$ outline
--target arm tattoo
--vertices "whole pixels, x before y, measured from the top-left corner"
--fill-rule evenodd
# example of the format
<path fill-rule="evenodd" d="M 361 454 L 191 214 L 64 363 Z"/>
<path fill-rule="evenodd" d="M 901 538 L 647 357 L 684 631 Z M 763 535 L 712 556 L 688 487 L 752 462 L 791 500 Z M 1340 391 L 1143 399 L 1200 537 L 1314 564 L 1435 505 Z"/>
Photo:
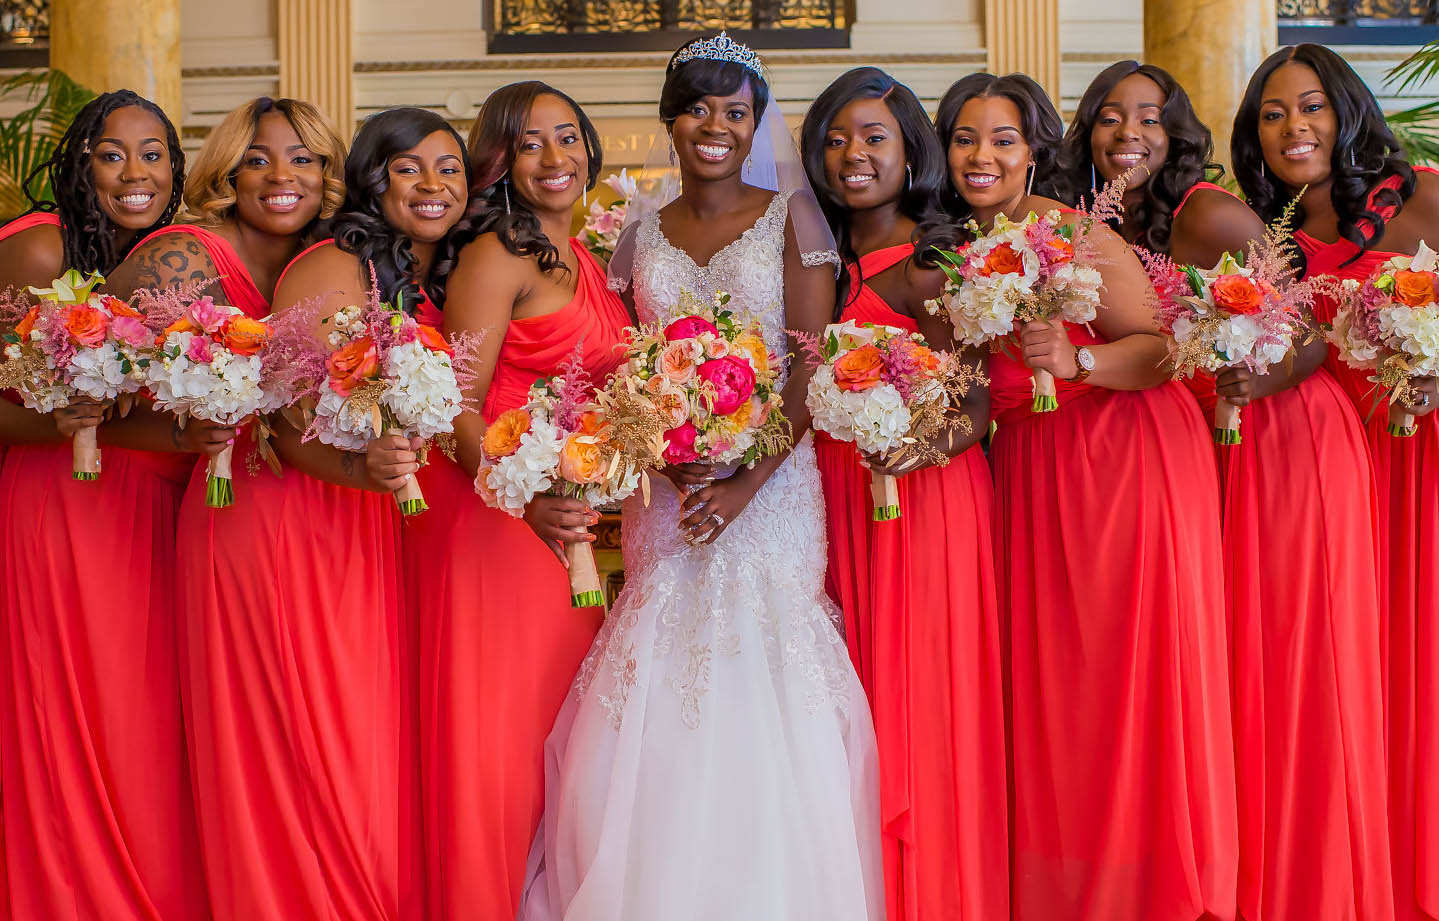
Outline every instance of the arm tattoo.
<path fill-rule="evenodd" d="M 359 456 L 353 452 L 345 451 L 340 451 L 340 464 L 342 471 L 346 477 L 353 479 L 357 477 L 356 469 Z"/>
<path fill-rule="evenodd" d="M 197 239 L 176 235 L 177 239 L 173 242 L 159 242 L 135 254 L 135 288 L 163 288 L 181 284 L 201 282 L 217 276 L 217 269 L 208 253 Z"/>

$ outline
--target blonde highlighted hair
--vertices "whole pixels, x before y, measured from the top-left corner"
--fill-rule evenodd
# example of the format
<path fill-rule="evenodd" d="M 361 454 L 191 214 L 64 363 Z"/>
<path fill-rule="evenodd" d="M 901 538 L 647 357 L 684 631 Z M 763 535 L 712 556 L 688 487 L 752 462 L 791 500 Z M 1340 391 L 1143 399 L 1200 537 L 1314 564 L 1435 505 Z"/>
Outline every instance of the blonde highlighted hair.
<path fill-rule="evenodd" d="M 211 132 L 189 168 L 183 194 L 187 220 L 205 226 L 216 226 L 231 214 L 237 198 L 234 176 L 255 136 L 261 116 L 273 111 L 284 115 L 305 146 L 323 161 L 324 189 L 320 219 L 329 218 L 338 211 L 344 200 L 345 144 L 313 105 L 296 99 L 260 97 L 231 111 Z"/>

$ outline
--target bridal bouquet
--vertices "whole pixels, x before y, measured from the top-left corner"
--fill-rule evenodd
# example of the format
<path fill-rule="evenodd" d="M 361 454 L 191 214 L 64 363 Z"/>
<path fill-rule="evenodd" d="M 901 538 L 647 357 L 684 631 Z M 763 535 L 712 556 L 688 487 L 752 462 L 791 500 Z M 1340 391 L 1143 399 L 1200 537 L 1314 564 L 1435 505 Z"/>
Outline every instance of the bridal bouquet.
<path fill-rule="evenodd" d="M 786 449 L 793 443 L 789 425 L 782 412 L 778 378 L 779 359 L 768 351 L 759 324 L 745 324 L 728 309 L 729 295 L 720 291 L 709 305 L 684 291 L 678 305 L 678 317 L 663 327 L 655 325 L 631 331 L 631 340 L 619 371 L 607 382 L 598 399 L 628 457 L 641 466 L 702 462 L 715 465 L 748 464 Z"/>
<path fill-rule="evenodd" d="M 94 291 L 104 280 L 102 276 L 69 270 L 48 288 L 28 288 L 39 302 L 30 304 L 21 319 L 3 335 L 4 361 L 0 365 L 0 389 L 17 389 L 26 407 L 44 414 L 69 405 L 72 400 L 83 396 L 102 403 L 119 402 L 122 412 L 129 409 L 129 399 L 145 385 L 154 345 L 154 334 L 142 313 L 126 302 Z M 72 444 L 74 480 L 93 481 L 100 476 L 101 459 L 94 426 L 76 432 Z"/>
<path fill-rule="evenodd" d="M 1385 262 L 1363 283 L 1349 279 L 1329 292 L 1338 298 L 1340 305 L 1328 335 L 1342 359 L 1354 368 L 1375 372 L 1371 378 L 1389 399 L 1389 435 L 1408 438 L 1416 433 L 1414 418 L 1404 407 L 1414 398 L 1413 378 L 1439 375 L 1439 256 L 1422 241 L 1414 257 L 1397 256 Z"/>
<path fill-rule="evenodd" d="M 344 451 L 363 452 L 370 441 L 384 434 L 432 439 L 453 433 L 453 421 L 465 407 L 462 391 L 474 377 L 473 365 L 480 338 L 466 334 L 449 341 L 434 327 L 421 323 L 403 311 L 401 304 L 382 303 L 374 280 L 366 305 L 350 305 L 321 320 L 328 329 L 322 371 L 310 375 L 315 414 L 304 434 Z M 394 494 L 402 514 L 410 517 L 428 509 L 418 483 L 412 478 Z"/>
<path fill-rule="evenodd" d="M 622 168 L 619 173 L 601 180 L 619 197 L 616 202 L 607 207 L 602 206 L 598 201 L 591 203 L 584 221 L 583 234 L 585 245 L 596 257 L 607 261 L 612 257 L 618 238 L 626 220 L 628 207 L 637 193 L 637 181 Z"/>
<path fill-rule="evenodd" d="M 543 493 L 580 499 L 595 508 L 614 506 L 635 492 L 642 480 L 642 469 L 625 456 L 611 437 L 612 430 L 593 400 L 593 390 L 578 347 L 555 377 L 538 380 L 530 389 L 526 405 L 502 412 L 486 430 L 475 490 L 487 504 L 520 518 L 535 496 Z M 577 541 L 564 546 L 568 567 L 573 607 L 601 606 L 604 598 L 591 545 Z"/>
<path fill-rule="evenodd" d="M 1289 263 L 1287 214 L 1266 232 L 1265 239 L 1250 244 L 1248 259 L 1226 253 L 1215 267 L 1208 269 L 1176 264 L 1166 257 L 1139 251 L 1158 299 L 1157 313 L 1161 329 L 1170 337 L 1170 352 L 1176 377 L 1193 375 L 1198 370 L 1213 372 L 1242 365 L 1261 375 L 1288 357 L 1296 336 L 1304 332 L 1305 315 L 1314 298 L 1311 284 L 1293 280 L 1294 270 Z M 1240 409 L 1220 396 L 1215 409 L 1214 441 L 1221 445 L 1240 444 Z"/>
<path fill-rule="evenodd" d="M 828 326 L 818 341 L 801 341 L 815 368 L 806 396 L 814 427 L 840 441 L 851 442 L 865 454 L 909 455 L 908 464 L 930 459 L 944 465 L 950 457 L 929 443 L 941 430 L 956 428 L 969 435 L 971 423 L 967 417 L 951 415 L 947 410 L 958 405 L 972 384 L 983 383 L 983 376 L 973 367 L 960 361 L 954 353 L 932 351 L 920 335 L 894 327 L 849 321 Z M 895 520 L 901 515 L 896 477 L 876 472 L 872 474 L 873 521 Z"/>
<path fill-rule="evenodd" d="M 233 427 L 255 414 L 272 412 L 289 403 L 292 396 L 268 355 L 274 332 L 268 323 L 250 318 L 236 307 L 216 304 L 210 296 L 195 299 L 158 337 L 156 354 L 149 364 L 146 378 L 158 408 L 174 412 L 183 420 L 193 417 Z M 232 464 L 234 446 L 229 445 L 210 459 L 207 472 L 206 505 L 212 508 L 223 508 L 234 504 Z"/>

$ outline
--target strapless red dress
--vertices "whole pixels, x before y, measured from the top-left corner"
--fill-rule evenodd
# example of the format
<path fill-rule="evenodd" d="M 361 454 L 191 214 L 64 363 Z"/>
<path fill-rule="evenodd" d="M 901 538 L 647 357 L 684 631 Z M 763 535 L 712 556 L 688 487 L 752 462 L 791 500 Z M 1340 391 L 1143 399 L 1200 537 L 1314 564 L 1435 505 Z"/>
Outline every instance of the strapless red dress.
<path fill-rule="evenodd" d="M 1058 381 L 1059 410 L 1031 415 L 1031 371 L 1007 355 L 995 354 L 990 365 L 992 406 L 999 425 L 992 446 L 996 502 L 996 559 L 1002 611 L 1008 612 L 1013 802 L 1013 918 L 1017 921 L 1194 921 L 1200 917 L 1235 918 L 1238 839 L 1226 629 L 1222 588 L 1217 481 L 1210 434 L 1190 393 L 1175 381 L 1134 393 Z M 1081 326 L 1068 329 L 1076 345 L 1101 341 Z"/>
<path fill-rule="evenodd" d="M 879 745 L 887 917 L 895 921 L 980 921 L 1009 918 L 1008 814 L 999 620 L 991 532 L 993 493 L 989 469 L 981 448 L 975 445 L 945 467 L 921 470 L 898 479 L 903 516 L 887 523 L 871 521 L 870 477 L 854 445 L 816 433 L 815 445 L 828 513 L 828 592 L 844 612 L 846 644 L 870 701 Z M 868 286 L 856 290 L 841 319 L 917 330 L 914 320 L 895 311 Z M 910 257 L 914 246 L 902 245 L 867 253 L 859 262 L 864 277 L 874 277 Z"/>
<path fill-rule="evenodd" d="M 434 921 L 511 920 L 518 911 L 527 857 L 543 810 L 543 747 L 558 710 L 603 618 L 602 608 L 572 609 L 565 568 L 522 520 L 487 506 L 474 492 L 472 476 L 436 451 L 418 477 L 431 510 L 407 522 L 404 538 L 407 577 L 415 610 L 420 612 L 420 737 L 429 917 Z M 622 332 L 628 321 L 622 302 L 607 289 L 604 269 L 577 240 L 571 240 L 580 272 L 573 301 L 553 314 L 510 320 L 483 408 L 487 421 L 524 402 L 535 379 L 554 374 L 581 341 L 584 364 L 597 384 L 617 365 Z"/>
<path fill-rule="evenodd" d="M 185 613 L 184 675 L 195 792 L 205 869 L 216 921 L 286 920 L 407 921 L 421 916 L 402 885 L 414 873 L 401 865 L 414 811 L 406 809 L 408 680 L 399 569 L 400 520 L 393 497 L 324 483 L 287 466 L 279 478 L 262 464 L 256 477 L 243 472 L 257 460 L 243 435 L 235 455 L 235 504 L 215 510 L 205 505 L 205 462 L 196 465 L 181 508 L 176 574 Z M 243 306 L 250 316 L 264 316 L 269 310 L 263 299 Z"/>
<path fill-rule="evenodd" d="M 1356 406 L 1365 427 L 1378 496 L 1381 590 L 1384 596 L 1381 639 L 1388 749 L 1390 842 L 1396 918 L 1400 921 L 1434 921 L 1439 918 L 1439 727 L 1439 576 L 1439 423 L 1433 413 L 1417 418 L 1417 434 L 1405 439 L 1388 435 L 1386 404 L 1375 405 L 1374 387 L 1367 374 L 1344 365 L 1332 347 L 1326 365 Z M 1300 231 L 1295 235 L 1306 256 L 1308 274 L 1361 280 L 1397 253 L 1375 249 L 1363 251 L 1345 239 L 1326 244 Z M 1318 320 L 1332 321 L 1335 304 L 1321 297 L 1315 307 Z M 1397 186 L 1397 178 L 1385 181 L 1389 188 Z"/>

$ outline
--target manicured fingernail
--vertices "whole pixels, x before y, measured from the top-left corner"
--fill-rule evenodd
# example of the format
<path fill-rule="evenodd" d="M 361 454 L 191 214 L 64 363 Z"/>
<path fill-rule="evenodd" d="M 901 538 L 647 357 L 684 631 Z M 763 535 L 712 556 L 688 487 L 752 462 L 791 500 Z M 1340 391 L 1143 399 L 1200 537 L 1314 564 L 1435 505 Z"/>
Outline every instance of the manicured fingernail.
<path fill-rule="evenodd" d="M 227 441 L 227 445 L 234 445 L 236 439 L 232 438 Z"/>

